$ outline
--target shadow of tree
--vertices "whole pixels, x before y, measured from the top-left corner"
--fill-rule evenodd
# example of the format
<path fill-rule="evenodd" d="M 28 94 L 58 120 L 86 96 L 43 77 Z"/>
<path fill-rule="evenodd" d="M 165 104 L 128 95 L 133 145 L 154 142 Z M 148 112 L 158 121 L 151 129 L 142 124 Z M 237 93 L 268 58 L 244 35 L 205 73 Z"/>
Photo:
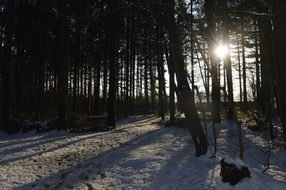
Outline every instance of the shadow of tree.
<path fill-rule="evenodd" d="M 151 115 L 140 115 L 138 116 L 131 116 L 130 115 L 129 120 L 125 118 L 121 120 L 117 121 L 117 123 L 118 125 L 131 124 L 131 123 L 134 124 L 142 123 L 146 122 L 145 123 L 151 120 L 159 118 L 157 116 Z"/>
<path fill-rule="evenodd" d="M 207 156 L 204 156 L 197 158 L 194 153 L 194 147 L 190 142 L 181 149 L 177 151 L 172 156 L 158 172 L 153 174 L 151 178 L 151 182 L 148 186 L 142 189 L 185 189 L 208 189 L 211 185 L 205 183 L 208 178 L 212 178 L 214 177 L 213 173 L 214 169 L 218 162 L 216 160 L 208 158 Z"/>
<path fill-rule="evenodd" d="M 218 154 L 220 157 L 224 157 L 228 155 L 232 155 L 235 159 L 239 157 L 239 143 L 237 134 L 238 132 L 234 125 L 228 124 L 222 124 L 219 128 L 219 135 L 222 135 L 218 139 Z M 263 171 L 267 162 L 267 153 L 268 155 L 267 147 L 264 147 L 260 144 L 254 144 L 250 138 L 246 136 L 246 132 L 247 131 L 243 130 L 243 134 L 244 156 L 244 162 L 259 171 Z M 275 168 L 272 172 L 281 179 L 284 175 L 284 182 L 286 178 L 286 153 L 284 152 L 271 150 L 270 161 L 271 167 Z M 269 176 L 273 178 L 274 175 L 270 173 L 265 173 Z M 256 137 L 254 135 L 252 138 Z"/>
<path fill-rule="evenodd" d="M 0 151 L 1 155 L 5 155 L 12 154 L 19 151 L 23 151 L 30 148 L 37 146 L 44 145 L 42 144 L 47 144 L 53 142 L 60 141 L 60 140 L 76 136 L 74 135 L 67 135 L 69 134 L 61 136 L 46 138 L 45 136 L 35 140 L 37 141 L 35 142 L 32 141 L 36 141 L 33 139 L 32 139 L 25 141 L 24 142 L 20 140 L 16 142 L 17 146 L 13 148 L 5 149 L 4 151 Z M 26 144 L 30 142 L 32 142 L 33 143 L 28 144 Z M 11 144 L 10 146 L 12 146 Z M 5 148 L 7 148 L 6 146 Z"/>
<path fill-rule="evenodd" d="M 37 140 L 42 140 L 54 138 L 54 137 L 49 135 L 49 133 L 45 134 L 41 136 L 38 136 L 38 134 L 35 134 L 35 136 L 31 138 L 31 137 L 28 138 L 28 140 L 24 133 L 24 135 L 20 134 L 19 136 L 15 135 L 13 135 L 7 138 L 4 142 L 0 142 L 0 149 L 4 147 L 8 148 L 7 147 L 16 145 L 20 144 L 33 142 Z M 61 134 L 63 135 L 59 135 L 55 138 L 64 137 L 62 138 L 69 136 L 69 134 Z"/>
<path fill-rule="evenodd" d="M 74 144 L 88 139 L 97 137 L 104 134 L 101 133 L 99 134 L 93 134 L 86 137 L 81 138 L 81 136 L 79 136 L 79 139 L 74 140 L 70 139 L 70 141 L 60 144 L 59 144 L 56 146 L 55 147 L 40 151 L 36 151 L 35 153 L 31 154 L 27 154 L 23 156 L 15 157 L 9 159 L 3 160 L 0 161 L 0 165 L 5 165 L 19 160 L 23 160 L 34 156 L 39 155 L 50 152 L 67 147 Z M 40 142 L 38 145 L 42 145 Z M 59 140 L 58 138 L 57 140 Z M 54 140 L 53 142 L 55 142 Z"/>
<path fill-rule="evenodd" d="M 69 146 L 82 141 L 101 136 L 106 134 L 108 132 L 103 132 L 105 133 L 91 133 L 75 134 L 71 133 L 69 134 L 65 133 L 56 137 L 50 136 L 49 133 L 41 137 L 42 138 L 30 139 L 31 140 L 24 139 L 14 140 L 17 141 L 12 143 L 18 144 L 18 146 L 14 148 L 10 148 L 0 152 L 2 156 L 17 153 L 20 151 L 23 152 L 27 149 L 36 147 L 40 147 L 44 145 L 44 144 L 53 143 L 57 143 L 57 146 L 43 150 L 39 151 L 33 151 L 36 153 L 31 154 L 27 154 L 23 156 L 20 156 L 14 155 L 12 159 L 8 157 L 10 156 L 5 156 L 9 158 L 7 159 L 3 158 L 0 158 L 0 165 L 6 165 L 12 162 L 19 161 L 17 160 L 22 160 L 38 155 L 58 150 Z M 155 120 L 159 117 L 151 116 L 142 116 L 144 115 L 132 118 L 131 118 L 122 124 L 122 122 L 120 123 L 116 129 L 110 132 L 111 133 L 117 133 L 122 131 L 123 130 L 136 127 L 143 127 L 137 125 L 138 121 L 142 123 Z M 38 141 L 37 142 L 28 144 L 28 145 L 24 143 L 31 142 L 34 140 Z M 131 125 L 127 127 L 123 127 L 126 126 L 123 124 L 131 124 Z M 64 142 L 60 142 L 62 140 L 66 141 Z M 13 144 L 11 143 L 7 143 L 11 145 Z M 76 138 L 75 140 L 72 138 Z M 59 142 L 58 144 L 57 141 L 59 141 Z M 88 135 L 87 137 L 85 136 Z"/>
<path fill-rule="evenodd" d="M 117 158 L 121 160 L 126 158 L 133 149 L 147 145 L 153 142 L 149 139 L 154 139 L 158 138 L 163 135 L 169 132 L 164 128 L 160 128 L 155 130 L 147 132 L 127 142 L 116 148 L 111 149 L 105 152 L 99 153 L 98 155 L 91 157 L 86 160 L 81 162 L 66 169 L 61 170 L 57 173 L 37 180 L 31 183 L 23 185 L 14 189 L 33 189 L 31 188 L 40 189 L 56 189 L 63 184 L 63 180 L 67 180 L 70 187 L 77 185 L 78 183 L 82 183 L 88 179 L 94 178 L 97 176 L 101 176 L 103 171 L 117 164 L 117 161 L 111 162 L 110 158 L 115 159 Z M 148 160 L 145 160 L 146 164 L 148 163 Z M 85 174 L 90 176 L 87 177 L 86 178 Z"/>

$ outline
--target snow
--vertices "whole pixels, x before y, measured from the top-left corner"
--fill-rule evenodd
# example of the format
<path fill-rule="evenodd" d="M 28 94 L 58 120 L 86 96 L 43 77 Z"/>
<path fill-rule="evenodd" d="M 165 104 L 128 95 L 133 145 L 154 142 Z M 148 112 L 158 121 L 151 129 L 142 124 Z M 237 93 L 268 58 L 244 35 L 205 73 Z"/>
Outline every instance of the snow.
<path fill-rule="evenodd" d="M 229 164 L 233 164 L 237 166 L 238 168 L 245 167 L 249 167 L 244 163 L 246 162 L 243 162 L 240 158 L 236 158 L 234 159 L 227 156 L 225 158 L 225 162 L 227 162 Z"/>
<path fill-rule="evenodd" d="M 238 160 L 238 139 L 235 126 L 230 124 L 217 125 L 218 149 L 217 155 L 213 159 L 211 147 L 207 155 L 196 158 L 193 144 L 189 132 L 185 128 L 167 127 L 160 125 L 160 119 L 154 116 L 136 116 L 120 120 L 116 129 L 110 132 L 98 133 L 75 134 L 62 131 L 52 131 L 48 133 L 38 134 L 31 132 L 26 134 L 8 135 L 0 134 L 0 189 L 122 189 L 217 189 L 243 189 L 247 190 L 264 189 L 286 190 L 286 156 L 285 151 L 276 147 L 272 147 L 270 159 L 270 168 L 266 173 L 262 173 L 267 154 L 266 153 L 267 147 L 262 144 L 263 138 L 244 129 L 245 161 Z M 234 186 L 221 182 L 220 171 L 220 159 L 228 156 L 228 160 L 240 165 L 247 165 L 250 169 L 251 177 Z M 212 124 L 208 125 L 209 131 L 210 144 L 212 145 Z"/>

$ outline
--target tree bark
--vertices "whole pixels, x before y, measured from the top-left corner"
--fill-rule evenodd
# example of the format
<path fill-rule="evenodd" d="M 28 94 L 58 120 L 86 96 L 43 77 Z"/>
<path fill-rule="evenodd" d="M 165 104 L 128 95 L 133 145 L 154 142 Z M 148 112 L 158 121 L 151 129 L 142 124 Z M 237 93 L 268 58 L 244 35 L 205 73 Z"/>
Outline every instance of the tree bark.
<path fill-rule="evenodd" d="M 275 50 L 276 70 L 278 81 L 279 103 L 280 117 L 283 127 L 283 131 L 285 150 L 286 148 L 286 95 L 286 88 L 285 90 L 286 82 L 285 78 L 286 68 L 285 59 L 286 39 L 286 35 L 285 37 L 286 31 L 285 19 L 286 17 L 286 2 L 283 0 L 276 0 L 274 3 L 274 28 Z"/>
<path fill-rule="evenodd" d="M 165 80 L 164 73 L 165 75 L 164 65 L 163 52 L 163 47 L 161 43 L 157 43 L 157 65 L 158 79 L 159 87 L 158 91 L 159 91 L 158 95 L 159 101 L 159 115 L 163 121 L 165 118 Z M 162 41 L 162 37 L 163 37 L 161 26 L 158 26 L 157 33 L 157 41 L 160 42 Z"/>
<path fill-rule="evenodd" d="M 109 71 L 109 85 L 108 98 L 107 119 L 107 123 L 109 127 L 114 128 L 115 128 L 116 124 L 116 103 L 117 81 L 117 58 L 116 60 L 118 43 L 117 42 L 118 38 L 117 34 L 118 28 L 118 23 L 117 16 L 118 16 L 114 11 L 118 4 L 117 0 L 114 0 L 110 2 L 109 7 L 112 12 L 109 16 L 107 20 L 107 45 L 108 49 Z"/>
<path fill-rule="evenodd" d="M 147 45 L 147 25 L 145 21 L 144 26 L 144 45 L 143 49 L 144 55 L 144 105 L 145 103 L 144 108 L 145 113 L 148 113 L 149 111 L 149 100 L 148 85 L 149 87 L 148 78 L 148 71 L 149 69 L 147 53 L 148 46 Z"/>
<path fill-rule="evenodd" d="M 218 76 L 218 62 L 214 56 L 215 46 L 215 34 L 214 36 L 215 30 L 215 25 L 213 10 L 214 9 L 212 0 L 207 0 L 205 1 L 206 15 L 208 31 L 208 46 L 210 61 L 211 67 L 212 87 L 212 94 L 211 92 L 212 100 L 212 112 L 213 122 L 216 123 L 220 123 L 221 121 L 220 113 L 221 111 L 221 103 L 220 84 Z"/>
<path fill-rule="evenodd" d="M 126 37 L 125 62 L 125 97 L 125 106 L 124 108 L 126 118 L 130 113 L 130 78 L 130 18 L 131 20 L 130 15 L 128 12 L 126 27 Z"/>
<path fill-rule="evenodd" d="M 227 82 L 228 98 L 227 98 L 229 102 L 228 107 L 228 118 L 229 120 L 233 120 L 234 119 L 234 115 L 233 111 L 235 111 L 230 106 L 234 107 L 233 89 L 232 70 L 232 64 L 230 54 L 230 47 L 229 32 L 229 28 L 228 23 L 230 22 L 227 9 L 228 9 L 227 5 L 227 1 L 224 1 L 223 4 L 224 9 L 223 18 L 223 39 L 224 43 L 228 48 L 229 50 L 224 60 L 224 66 L 225 64 Z"/>
<path fill-rule="evenodd" d="M 237 61 L 238 67 L 239 83 L 239 92 L 240 102 L 239 100 L 240 104 L 240 108 L 242 108 L 242 101 L 243 97 L 242 94 L 243 96 L 242 91 L 242 84 L 241 65 L 240 50 L 239 34 L 237 34 L 237 53 L 238 63 Z"/>
<path fill-rule="evenodd" d="M 64 15 L 67 15 L 68 11 L 68 0 L 59 0 L 58 5 L 59 15 L 57 19 L 57 55 L 58 77 L 58 128 L 61 129 L 66 129 L 67 112 L 68 96 L 68 42 L 69 38 L 68 31 L 69 33 L 68 26 L 68 18 Z"/>
<path fill-rule="evenodd" d="M 261 95 L 260 72 L 260 68 L 259 51 L 259 43 L 258 39 L 259 33 L 257 24 L 257 20 L 254 20 L 255 38 L 255 57 L 256 77 L 256 106 L 257 110 L 259 110 L 261 105 Z"/>
<path fill-rule="evenodd" d="M 244 24 L 245 20 L 244 22 L 244 17 L 242 17 L 241 20 L 241 32 L 242 40 L 241 38 L 242 42 L 242 71 L 243 87 L 243 111 L 246 112 L 248 108 L 248 101 L 247 94 L 246 71 L 246 63 L 245 46 L 245 33 Z"/>
<path fill-rule="evenodd" d="M 270 127 L 270 136 L 272 140 L 274 138 L 272 120 L 272 100 L 274 93 L 273 82 L 272 82 L 274 78 L 273 76 L 274 72 L 273 67 L 274 66 L 273 61 L 272 35 L 272 27 L 271 20 L 269 19 L 264 18 L 259 20 L 260 36 L 260 44 L 261 50 L 260 48 L 261 56 L 261 87 L 262 95 L 261 99 L 263 103 L 261 107 L 261 111 Z"/>
<path fill-rule="evenodd" d="M 4 38 L 5 45 L 3 49 L 3 63 L 1 63 L 2 67 L 1 69 L 2 71 L 3 92 L 3 97 L 2 104 L 3 108 L 2 115 L 2 121 L 5 123 L 9 121 L 10 117 L 10 97 L 11 93 L 10 80 L 10 75 L 11 57 L 12 49 L 11 51 L 12 45 L 12 27 L 13 13 L 12 13 L 14 5 L 14 1 L 11 0 L 7 2 L 6 8 L 4 16 L 4 20 L 5 32 L 4 30 L 5 40 Z M 6 124 L 2 125 L 5 126 L 5 125 Z"/>

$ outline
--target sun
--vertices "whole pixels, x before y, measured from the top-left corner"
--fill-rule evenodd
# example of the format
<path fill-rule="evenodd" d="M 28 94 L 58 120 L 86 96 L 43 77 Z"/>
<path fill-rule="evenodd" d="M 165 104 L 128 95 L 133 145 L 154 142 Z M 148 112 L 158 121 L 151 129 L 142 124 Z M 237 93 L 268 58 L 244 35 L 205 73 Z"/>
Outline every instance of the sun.
<path fill-rule="evenodd" d="M 224 59 L 227 54 L 228 54 L 229 50 L 230 49 L 226 46 L 224 45 L 220 45 L 216 47 L 215 52 L 216 56 L 221 59 Z"/>

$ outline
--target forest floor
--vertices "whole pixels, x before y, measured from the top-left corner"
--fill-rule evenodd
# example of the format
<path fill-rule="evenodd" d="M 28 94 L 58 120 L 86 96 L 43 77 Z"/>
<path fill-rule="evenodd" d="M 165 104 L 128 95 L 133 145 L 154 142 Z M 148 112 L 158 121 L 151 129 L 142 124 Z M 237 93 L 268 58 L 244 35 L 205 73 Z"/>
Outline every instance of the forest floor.
<path fill-rule="evenodd" d="M 60 131 L 52 131 L 48 133 L 37 134 L 30 132 L 26 134 L 8 135 L 0 134 L 0 189 L 102 189 L 184 189 L 246 189 L 255 190 L 270 189 L 286 190 L 286 152 L 280 147 L 271 147 L 270 166 L 266 173 L 262 173 L 267 156 L 267 147 L 262 138 L 261 134 L 256 134 L 244 129 L 245 163 L 250 168 L 251 176 L 235 186 L 231 186 L 221 182 L 220 171 L 220 158 L 227 156 L 237 158 L 238 148 L 236 129 L 232 124 L 222 124 L 217 126 L 218 153 L 216 158 L 211 158 L 212 152 L 211 147 L 207 155 L 196 158 L 193 144 L 189 133 L 185 128 L 167 127 L 160 124 L 159 118 L 152 116 L 136 116 L 120 120 L 116 129 L 110 132 L 77 134 Z M 211 124 L 208 128 L 211 137 Z"/>

